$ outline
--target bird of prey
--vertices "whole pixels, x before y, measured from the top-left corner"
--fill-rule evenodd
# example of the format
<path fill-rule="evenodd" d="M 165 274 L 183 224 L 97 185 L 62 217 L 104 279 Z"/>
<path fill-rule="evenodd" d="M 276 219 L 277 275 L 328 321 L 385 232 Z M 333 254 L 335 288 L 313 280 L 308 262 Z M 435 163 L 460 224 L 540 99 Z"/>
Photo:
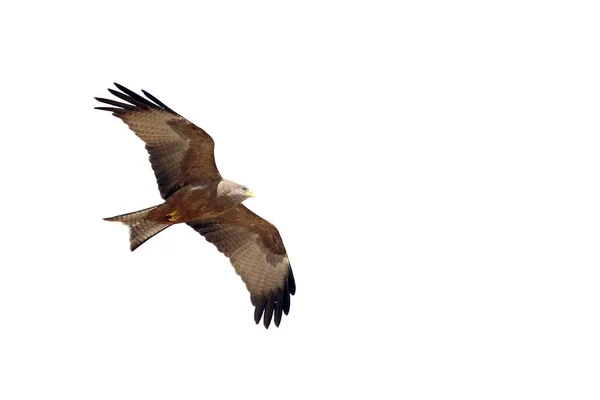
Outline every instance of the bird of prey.
<path fill-rule="evenodd" d="M 131 252 L 155 235 L 174 224 L 185 223 L 199 233 L 229 259 L 235 270 L 241 277 L 250 293 L 251 301 L 255 308 L 253 317 L 257 325 L 262 317 L 265 328 L 269 328 L 272 318 L 278 327 L 283 314 L 287 315 L 290 308 L 290 296 L 295 294 L 295 281 L 284 245 L 276 227 L 246 208 L 241 202 L 255 195 L 245 186 L 222 178 L 217 168 L 214 157 L 214 141 L 205 131 L 184 118 L 148 92 L 142 90 L 146 98 L 120 85 L 114 84 L 120 91 L 108 89 L 110 93 L 127 103 L 110 99 L 95 97 L 99 102 L 109 105 L 95 108 L 108 111 L 125 122 L 134 133 L 144 142 L 164 202 L 156 206 L 105 219 L 124 223 L 129 227 Z"/>

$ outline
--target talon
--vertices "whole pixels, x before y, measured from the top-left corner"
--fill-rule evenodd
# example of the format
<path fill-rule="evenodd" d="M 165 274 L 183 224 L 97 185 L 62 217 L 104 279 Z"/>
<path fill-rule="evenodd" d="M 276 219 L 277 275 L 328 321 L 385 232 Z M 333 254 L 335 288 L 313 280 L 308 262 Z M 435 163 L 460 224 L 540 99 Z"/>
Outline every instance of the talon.
<path fill-rule="evenodd" d="M 172 222 L 176 222 L 179 218 L 178 214 L 178 210 L 175 210 L 170 213 L 165 215 L 168 217 L 168 221 Z"/>

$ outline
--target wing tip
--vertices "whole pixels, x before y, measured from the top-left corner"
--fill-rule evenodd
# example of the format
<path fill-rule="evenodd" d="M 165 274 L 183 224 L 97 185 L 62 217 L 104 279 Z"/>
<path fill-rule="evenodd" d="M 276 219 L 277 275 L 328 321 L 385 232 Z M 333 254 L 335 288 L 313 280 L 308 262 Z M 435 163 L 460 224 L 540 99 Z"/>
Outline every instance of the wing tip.
<path fill-rule="evenodd" d="M 251 303 L 255 306 L 254 315 L 254 322 L 258 325 L 262 318 L 265 329 L 270 327 L 271 322 L 274 322 L 275 326 L 279 328 L 283 315 L 288 315 L 290 310 L 290 296 L 295 294 L 295 281 L 290 267 L 290 273 L 284 283 L 284 287 L 280 290 L 276 292 L 272 292 L 267 295 L 251 295 Z"/>
<path fill-rule="evenodd" d="M 117 107 L 122 107 L 124 111 L 129 111 L 137 109 L 147 110 L 154 109 L 161 109 L 174 114 L 179 115 L 154 96 L 144 90 L 141 91 L 148 97 L 146 98 L 116 82 L 113 82 L 114 86 L 119 90 L 108 88 L 109 93 L 120 99 L 131 104 L 118 103 Z M 104 99 L 100 97 L 93 97 L 98 101 L 109 104 L 114 105 L 115 101 L 114 100 Z M 107 108 L 99 108 L 103 110 Z"/>

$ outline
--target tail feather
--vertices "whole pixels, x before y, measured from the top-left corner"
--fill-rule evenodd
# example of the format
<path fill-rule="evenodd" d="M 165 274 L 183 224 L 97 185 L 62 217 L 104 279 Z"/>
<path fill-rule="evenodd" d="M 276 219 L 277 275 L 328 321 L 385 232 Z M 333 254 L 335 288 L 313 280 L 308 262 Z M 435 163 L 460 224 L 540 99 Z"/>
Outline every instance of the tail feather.
<path fill-rule="evenodd" d="M 158 206 L 154 206 L 149 208 L 129 213 L 108 218 L 105 218 L 106 221 L 121 222 L 129 227 L 130 239 L 130 249 L 133 251 L 146 241 L 171 225 L 169 224 L 146 220 L 147 215 Z"/>

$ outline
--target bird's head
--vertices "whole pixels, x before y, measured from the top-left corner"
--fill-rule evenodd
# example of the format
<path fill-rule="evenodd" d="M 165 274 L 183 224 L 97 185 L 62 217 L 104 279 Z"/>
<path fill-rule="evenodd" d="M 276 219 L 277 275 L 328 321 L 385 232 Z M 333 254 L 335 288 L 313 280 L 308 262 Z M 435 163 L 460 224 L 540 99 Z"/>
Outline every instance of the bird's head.
<path fill-rule="evenodd" d="M 246 198 L 250 198 L 250 197 L 254 198 L 255 196 L 252 190 L 251 190 L 246 186 L 242 185 L 238 185 L 240 186 L 238 187 L 240 195 L 242 195 Z"/>
<path fill-rule="evenodd" d="M 219 184 L 217 191 L 218 197 L 225 196 L 235 201 L 240 203 L 247 199 L 251 197 L 255 197 L 254 193 L 246 186 L 232 181 L 226 180 L 222 180 Z"/>

